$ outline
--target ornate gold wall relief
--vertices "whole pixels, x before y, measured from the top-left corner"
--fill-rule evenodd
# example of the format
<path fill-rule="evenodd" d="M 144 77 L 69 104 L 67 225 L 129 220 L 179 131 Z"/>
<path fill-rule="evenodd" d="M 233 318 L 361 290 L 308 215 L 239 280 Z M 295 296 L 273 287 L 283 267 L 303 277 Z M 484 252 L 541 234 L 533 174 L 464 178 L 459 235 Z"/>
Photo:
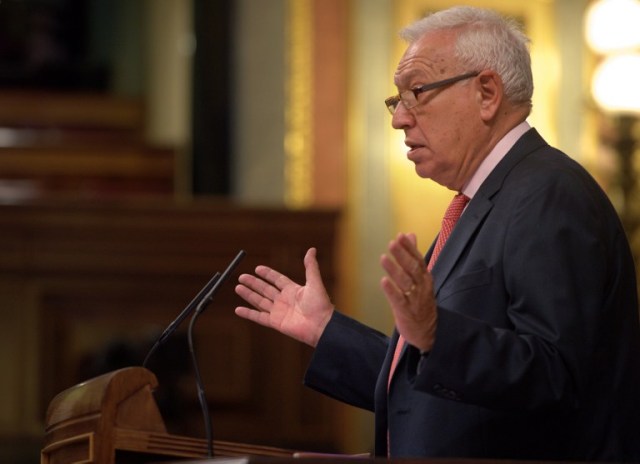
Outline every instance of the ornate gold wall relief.
<path fill-rule="evenodd" d="M 312 154 L 313 134 L 312 105 L 313 87 L 312 0 L 288 0 L 287 7 L 286 55 L 285 110 L 285 136 L 284 141 L 285 163 L 285 187 L 284 192 L 286 207 L 301 208 L 310 206 L 313 200 L 313 170 Z"/>

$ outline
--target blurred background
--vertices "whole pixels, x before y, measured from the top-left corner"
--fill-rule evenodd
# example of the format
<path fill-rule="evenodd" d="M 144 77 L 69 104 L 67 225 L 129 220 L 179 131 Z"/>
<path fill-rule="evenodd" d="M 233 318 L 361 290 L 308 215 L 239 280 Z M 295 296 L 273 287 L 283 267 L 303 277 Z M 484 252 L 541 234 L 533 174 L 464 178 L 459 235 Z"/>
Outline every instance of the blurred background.
<path fill-rule="evenodd" d="M 640 64 L 639 0 L 475 0 L 0 0 L 0 369 L 0 461 L 16 463 L 38 463 L 49 403 L 57 393 L 94 376 L 126 366 L 139 365 L 161 330 L 182 310 L 216 270 L 221 272 L 240 248 L 248 251 L 246 259 L 198 322 L 195 337 L 216 438 L 315 451 L 360 452 L 372 449 L 372 414 L 334 403 L 301 386 L 309 349 L 233 316 L 233 280 L 263 262 L 303 280 L 302 258 L 307 248 L 316 245 L 326 283 L 338 308 L 383 331 L 391 331 L 392 320 L 378 285 L 382 273 L 377 262 L 389 239 L 402 230 L 417 232 L 421 248 L 427 251 L 452 192 L 418 178 L 404 156 L 403 135 L 392 130 L 383 99 L 395 92 L 392 73 L 404 47 L 396 31 L 426 13 L 460 3 L 494 8 L 521 21 L 530 39 L 536 89 L 530 122 L 549 141 L 583 164 L 599 181 L 620 212 L 637 255 L 638 251 L 637 155 Z M 203 429 L 183 327 L 151 359 L 149 367 L 160 379 L 156 399 L 170 433 L 201 437 Z"/>

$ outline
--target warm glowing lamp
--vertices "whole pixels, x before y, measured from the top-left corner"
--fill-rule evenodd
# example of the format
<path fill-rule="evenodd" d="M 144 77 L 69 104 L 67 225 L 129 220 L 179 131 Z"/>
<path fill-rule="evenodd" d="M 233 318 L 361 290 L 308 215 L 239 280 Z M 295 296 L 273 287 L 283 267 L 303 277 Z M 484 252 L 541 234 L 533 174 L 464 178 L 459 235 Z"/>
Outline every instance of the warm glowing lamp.
<path fill-rule="evenodd" d="M 585 37 L 592 50 L 602 58 L 592 76 L 591 89 L 595 101 L 601 109 L 607 112 L 621 114 L 640 113 L 640 0 L 598 0 L 590 4 L 585 17 Z"/>
<path fill-rule="evenodd" d="M 635 159 L 638 144 L 635 130 L 640 112 L 640 0 L 597 0 L 590 5 L 585 16 L 585 37 L 590 48 L 599 55 L 601 60 L 592 76 L 591 89 L 595 102 L 602 111 L 610 114 L 616 129 L 616 135 L 613 146 L 618 156 L 619 168 L 619 184 L 622 195 L 620 210 L 621 218 L 630 237 L 634 237 L 640 226 L 640 215 L 637 207 L 639 182 Z"/>
<path fill-rule="evenodd" d="M 640 47 L 640 0 L 599 0 L 590 4 L 585 17 L 585 34 L 588 45 L 598 54 L 604 54 L 632 49 Z"/>
<path fill-rule="evenodd" d="M 592 95 L 597 105 L 604 111 L 618 114 L 625 113 L 640 114 L 640 53 L 626 53 L 606 57 L 597 67 L 592 77 L 591 86 Z"/>

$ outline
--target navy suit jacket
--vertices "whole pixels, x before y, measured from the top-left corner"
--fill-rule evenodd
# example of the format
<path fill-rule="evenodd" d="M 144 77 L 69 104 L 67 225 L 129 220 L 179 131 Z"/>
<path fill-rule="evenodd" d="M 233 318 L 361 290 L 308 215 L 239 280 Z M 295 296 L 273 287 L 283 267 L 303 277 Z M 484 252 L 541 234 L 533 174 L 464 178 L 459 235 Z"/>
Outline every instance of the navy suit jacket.
<path fill-rule="evenodd" d="M 387 384 L 390 362 L 398 334 L 388 337 L 336 311 L 316 348 L 304 380 L 307 385 L 342 401 L 376 412 L 376 455 L 399 457 L 459 457 L 562 460 L 640 461 L 640 336 L 634 262 L 621 224 L 605 193 L 579 164 L 547 144 L 533 128 L 523 136 L 496 167 L 468 205 L 432 270 L 439 317 L 434 346 L 424 357 L 411 345 L 405 349 L 388 391 Z M 391 443 L 387 450 L 387 432 Z"/>

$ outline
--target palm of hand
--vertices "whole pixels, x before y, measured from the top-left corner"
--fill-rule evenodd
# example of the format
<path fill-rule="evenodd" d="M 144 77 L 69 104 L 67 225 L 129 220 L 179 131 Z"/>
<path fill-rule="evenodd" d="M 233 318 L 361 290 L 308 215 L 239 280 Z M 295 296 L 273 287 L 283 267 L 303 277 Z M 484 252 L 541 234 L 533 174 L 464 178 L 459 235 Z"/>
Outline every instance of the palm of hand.
<path fill-rule="evenodd" d="M 255 309 L 242 306 L 236 307 L 236 314 L 260 324 L 277 330 L 302 342 L 315 346 L 333 313 L 333 306 L 327 294 L 321 278 L 317 261 L 315 257 L 315 249 L 311 248 L 307 253 L 304 260 L 306 272 L 306 286 L 301 286 L 282 274 L 265 266 L 257 266 L 255 276 L 244 274 L 239 277 L 239 284 L 236 288 L 236 293 L 252 305 Z"/>
<path fill-rule="evenodd" d="M 269 316 L 271 327 L 286 335 L 306 343 L 310 343 L 309 336 L 320 322 L 322 318 L 318 316 L 323 314 L 323 306 L 327 307 L 325 301 L 329 300 L 323 288 L 321 291 L 291 282 L 280 291 L 273 301 Z"/>

